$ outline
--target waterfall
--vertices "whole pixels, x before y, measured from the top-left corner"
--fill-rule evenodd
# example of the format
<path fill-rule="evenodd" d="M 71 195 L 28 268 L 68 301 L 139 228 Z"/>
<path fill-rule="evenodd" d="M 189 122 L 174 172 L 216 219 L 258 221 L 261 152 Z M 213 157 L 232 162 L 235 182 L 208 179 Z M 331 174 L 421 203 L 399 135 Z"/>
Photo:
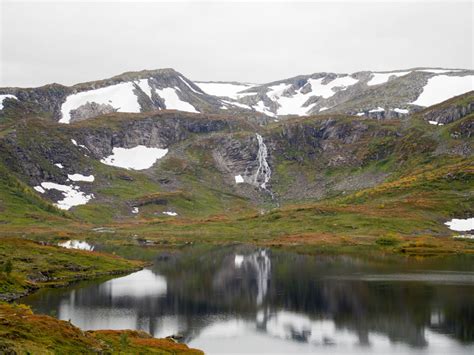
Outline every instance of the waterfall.
<path fill-rule="evenodd" d="M 270 179 L 271 175 L 271 170 L 269 165 L 267 161 L 268 153 L 267 148 L 265 144 L 261 135 L 256 133 L 259 149 L 257 154 L 258 168 L 254 178 L 254 183 L 262 189 L 267 190 L 266 185 Z M 259 183 L 259 177 L 261 182 L 263 179 L 263 183 Z"/>

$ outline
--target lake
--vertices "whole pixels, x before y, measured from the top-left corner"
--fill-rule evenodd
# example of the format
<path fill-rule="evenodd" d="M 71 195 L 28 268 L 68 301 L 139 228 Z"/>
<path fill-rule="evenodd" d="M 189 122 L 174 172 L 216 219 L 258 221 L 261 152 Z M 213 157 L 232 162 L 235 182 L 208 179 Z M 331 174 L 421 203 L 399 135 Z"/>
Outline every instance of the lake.
<path fill-rule="evenodd" d="M 42 290 L 21 300 L 39 313 L 49 314 L 70 322 L 83 329 L 142 329 L 158 337 L 181 334 L 183 342 L 212 354 L 233 353 L 265 353 L 370 354 L 474 354 L 474 258 L 468 257 L 418 260 L 388 257 L 373 259 L 343 256 L 308 256 L 275 250 L 260 249 L 248 246 L 230 246 L 226 247 L 193 247 L 177 253 L 157 253 L 152 267 L 129 275 L 108 279 L 77 283 L 66 288 Z"/>

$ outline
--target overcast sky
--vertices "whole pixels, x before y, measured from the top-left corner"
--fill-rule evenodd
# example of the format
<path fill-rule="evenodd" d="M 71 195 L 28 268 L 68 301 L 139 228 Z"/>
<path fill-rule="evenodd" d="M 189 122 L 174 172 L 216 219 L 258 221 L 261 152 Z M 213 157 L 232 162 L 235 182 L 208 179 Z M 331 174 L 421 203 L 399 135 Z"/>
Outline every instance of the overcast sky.
<path fill-rule="evenodd" d="M 296 75 L 324 71 L 347 73 L 362 70 L 387 70 L 423 66 L 473 68 L 473 3 L 469 1 L 436 3 L 424 1 L 395 3 L 381 2 L 254 2 L 238 3 L 182 2 L 166 3 L 149 1 L 144 3 L 102 1 L 90 2 L 69 1 L 58 3 L 35 1 L 25 2 L 0 0 L 1 22 L 1 49 L 0 86 L 35 86 L 56 82 L 66 85 L 109 77 L 127 71 L 172 67 L 191 79 L 257 82 L 263 83 Z"/>

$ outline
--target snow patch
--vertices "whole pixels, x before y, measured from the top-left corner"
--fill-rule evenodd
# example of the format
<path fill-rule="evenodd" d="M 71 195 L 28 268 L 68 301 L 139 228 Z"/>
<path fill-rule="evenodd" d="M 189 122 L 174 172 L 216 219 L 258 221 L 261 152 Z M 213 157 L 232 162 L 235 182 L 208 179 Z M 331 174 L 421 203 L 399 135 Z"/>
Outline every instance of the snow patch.
<path fill-rule="evenodd" d="M 181 81 L 183 81 L 186 86 L 195 93 L 201 95 L 203 94 L 197 91 L 182 77 L 180 77 Z"/>
<path fill-rule="evenodd" d="M 16 96 L 10 94 L 6 94 L 4 95 L 0 95 L 0 110 L 4 109 L 3 108 L 3 102 L 6 98 L 10 98 L 18 100 Z"/>
<path fill-rule="evenodd" d="M 319 110 L 319 112 L 321 112 L 329 109 L 327 108 L 329 107 L 321 107 Z"/>
<path fill-rule="evenodd" d="M 474 240 L 474 235 L 457 235 L 452 237 L 455 239 L 467 239 Z"/>
<path fill-rule="evenodd" d="M 257 103 L 258 104 L 252 107 L 257 111 L 265 114 L 269 116 L 275 117 L 276 115 L 268 109 L 265 105 L 263 101 L 260 101 Z"/>
<path fill-rule="evenodd" d="M 93 175 L 86 176 L 81 174 L 68 174 L 68 178 L 73 181 L 80 181 L 89 182 L 93 182 L 95 179 Z"/>
<path fill-rule="evenodd" d="M 432 125 L 444 126 L 443 125 L 445 124 L 441 123 L 440 123 L 436 121 L 429 120 L 428 123 Z"/>
<path fill-rule="evenodd" d="M 459 69 L 419 69 L 421 70 L 417 70 L 417 71 L 433 73 L 439 74 L 453 72 L 463 71 Z"/>
<path fill-rule="evenodd" d="M 137 96 L 133 93 L 134 87 L 133 82 L 125 82 L 97 89 L 85 91 L 70 95 L 66 99 L 66 100 L 61 107 L 62 118 L 58 122 L 67 124 L 70 123 L 70 111 L 79 107 L 89 102 L 94 102 L 100 104 L 109 104 L 120 112 L 140 112 L 140 106 L 137 100 Z"/>
<path fill-rule="evenodd" d="M 64 167 L 61 163 L 55 163 L 54 165 L 61 169 L 65 168 Z"/>
<path fill-rule="evenodd" d="M 353 78 L 350 76 L 346 76 L 342 77 L 338 77 L 326 84 L 322 84 L 322 81 L 326 78 L 314 79 L 308 79 L 309 84 L 310 83 L 312 90 L 310 93 L 306 94 L 308 97 L 313 96 L 320 96 L 324 98 L 328 98 L 333 96 L 336 92 L 335 89 L 339 88 L 342 90 L 344 90 L 358 82 L 358 80 Z"/>
<path fill-rule="evenodd" d="M 44 189 L 40 186 L 36 186 L 32 188 L 36 189 L 35 190 L 43 194 L 44 193 L 46 192 L 45 189 Z"/>
<path fill-rule="evenodd" d="M 445 223 L 449 228 L 450 229 L 454 231 L 461 231 L 459 232 L 474 230 L 474 218 L 469 218 L 465 219 L 453 219 L 449 221 L 445 222 Z"/>
<path fill-rule="evenodd" d="M 138 214 L 139 212 L 139 208 L 137 207 L 133 207 L 132 210 L 133 215 L 134 214 Z"/>
<path fill-rule="evenodd" d="M 267 94 L 268 97 L 279 105 L 277 112 L 278 115 L 295 115 L 306 116 L 314 105 L 304 106 L 308 99 L 314 96 L 322 97 L 326 99 L 335 95 L 337 91 L 336 89 L 343 90 L 359 81 L 349 76 L 345 76 L 341 77 L 338 77 L 328 83 L 324 84 L 322 83 L 325 78 L 313 79 L 308 79 L 307 84 L 292 95 L 288 95 L 287 92 L 293 85 L 283 83 L 269 87 Z M 275 116 L 264 106 L 261 100 L 255 108 L 256 110 L 271 116 Z M 306 85 L 310 85 L 312 91 L 303 94 L 302 90 Z M 322 107 L 319 112 L 324 111 L 328 107 Z"/>
<path fill-rule="evenodd" d="M 69 185 L 63 185 L 51 182 L 42 182 L 41 187 L 47 190 L 54 189 L 62 192 L 64 198 L 56 203 L 55 204 L 59 209 L 68 210 L 72 207 L 86 204 L 94 197 L 93 193 L 88 195 L 83 192 L 81 192 L 79 186 Z"/>
<path fill-rule="evenodd" d="M 404 114 L 408 114 L 409 112 L 409 110 L 408 109 L 404 109 L 396 108 L 392 110 L 398 113 Z"/>
<path fill-rule="evenodd" d="M 226 101 L 227 100 L 222 100 L 223 103 L 224 101 L 224 103 L 238 107 L 244 108 L 247 109 L 251 109 L 250 106 L 236 102 Z"/>
<path fill-rule="evenodd" d="M 162 89 L 157 89 L 155 90 L 160 97 L 164 99 L 165 103 L 166 109 L 173 109 L 187 112 L 200 113 L 192 105 L 187 102 L 181 100 L 178 96 L 176 92 L 177 88 L 166 88 Z"/>
<path fill-rule="evenodd" d="M 74 249 L 92 251 L 96 248 L 95 247 L 84 241 L 74 240 L 68 240 L 68 241 L 60 243 L 58 243 L 58 246 L 69 249 Z"/>
<path fill-rule="evenodd" d="M 150 85 L 149 84 L 148 79 L 140 79 L 142 80 L 138 80 L 136 83 L 145 94 L 147 94 L 150 98 L 151 100 L 152 94 L 152 89 Z"/>
<path fill-rule="evenodd" d="M 411 104 L 422 106 L 430 106 L 446 100 L 452 97 L 474 90 L 474 75 L 458 76 L 439 75 L 430 78 L 424 88 L 420 96 Z"/>
<path fill-rule="evenodd" d="M 291 84 L 288 84 L 282 83 L 277 85 L 271 86 L 268 89 L 270 90 L 267 92 L 267 96 L 271 99 L 274 100 L 278 100 L 278 98 L 280 98 L 284 92 L 290 88 L 291 88 Z"/>
<path fill-rule="evenodd" d="M 170 211 L 166 211 L 162 213 L 169 216 L 175 216 L 179 215 L 175 212 Z"/>
<path fill-rule="evenodd" d="M 241 175 L 237 175 L 236 174 L 235 179 L 236 184 L 244 183 L 244 180 L 242 176 Z"/>
<path fill-rule="evenodd" d="M 151 148 L 141 145 L 139 145 L 133 148 L 127 148 L 113 147 L 113 154 L 100 160 L 102 163 L 108 165 L 127 169 L 142 170 L 152 167 L 155 162 L 163 157 L 168 153 L 168 149 L 155 148 Z"/>
<path fill-rule="evenodd" d="M 90 150 L 85 146 L 86 145 L 78 144 L 76 140 L 72 139 L 71 138 L 71 143 L 72 141 L 73 145 L 83 148 L 87 150 Z"/>
<path fill-rule="evenodd" d="M 247 84 L 221 83 L 198 82 L 195 83 L 205 92 L 211 95 L 223 97 L 228 97 L 233 99 L 237 99 L 242 96 L 246 96 L 246 94 L 239 94 L 239 92 L 250 88 L 254 86 L 253 84 Z"/>
<path fill-rule="evenodd" d="M 386 111 L 381 107 L 377 107 L 378 108 L 370 110 L 367 112 L 371 113 L 374 113 Z"/>
<path fill-rule="evenodd" d="M 370 86 L 377 85 L 388 82 L 391 76 L 399 77 L 411 73 L 411 71 L 406 71 L 404 72 L 399 72 L 379 73 L 372 73 L 372 78 L 366 84 Z"/>

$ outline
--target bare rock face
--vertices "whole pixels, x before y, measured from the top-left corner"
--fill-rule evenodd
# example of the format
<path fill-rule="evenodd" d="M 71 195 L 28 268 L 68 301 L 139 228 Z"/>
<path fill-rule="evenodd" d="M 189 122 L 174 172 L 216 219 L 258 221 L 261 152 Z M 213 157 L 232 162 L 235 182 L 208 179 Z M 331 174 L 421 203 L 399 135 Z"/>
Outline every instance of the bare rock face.
<path fill-rule="evenodd" d="M 462 118 L 474 112 L 474 91 L 473 94 L 467 97 L 467 102 L 463 105 L 456 104 L 450 105 L 443 105 L 437 106 L 423 113 L 422 114 L 423 119 L 427 121 L 431 121 L 443 124 L 447 124 L 453 122 Z"/>
<path fill-rule="evenodd" d="M 118 110 L 109 104 L 100 104 L 93 102 L 87 102 L 86 104 L 79 107 L 77 109 L 71 110 L 70 114 L 71 118 L 71 122 L 80 121 L 97 116 L 114 112 Z"/>
<path fill-rule="evenodd" d="M 255 175 L 258 169 L 258 165 L 257 154 L 259 149 L 257 140 L 254 135 L 250 135 L 242 139 L 236 139 L 232 136 L 228 136 L 220 138 L 212 154 L 217 168 L 224 174 L 229 174 L 232 178 L 240 174 L 243 178 L 244 182 L 251 184 L 258 187 L 258 184 Z"/>
<path fill-rule="evenodd" d="M 139 145 L 143 145 L 149 147 L 154 147 L 165 148 L 188 138 L 193 134 L 205 134 L 225 130 L 223 129 L 231 128 L 237 123 L 217 118 L 210 119 L 203 115 L 187 114 L 179 112 L 165 112 L 157 114 L 146 116 L 139 119 L 117 121 L 114 126 L 90 127 L 78 128 L 75 134 L 79 143 L 84 145 L 96 159 L 100 159 L 111 154 L 114 147 L 132 148 Z"/>

